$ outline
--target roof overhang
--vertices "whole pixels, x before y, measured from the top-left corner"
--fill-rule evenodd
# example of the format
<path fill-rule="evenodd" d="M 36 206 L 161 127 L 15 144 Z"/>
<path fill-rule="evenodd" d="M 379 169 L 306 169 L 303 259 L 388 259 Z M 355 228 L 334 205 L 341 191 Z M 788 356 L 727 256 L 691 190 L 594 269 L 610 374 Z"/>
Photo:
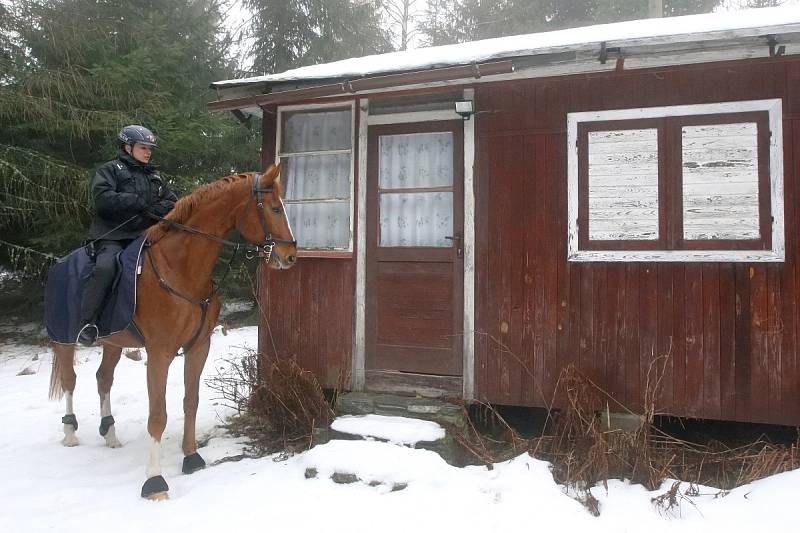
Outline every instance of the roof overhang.
<path fill-rule="evenodd" d="M 514 49 L 498 52 L 487 60 L 455 65 L 431 65 L 427 67 L 402 71 L 386 69 L 364 74 L 353 74 L 359 58 L 298 69 L 281 74 L 238 80 L 228 80 L 211 84 L 217 93 L 217 100 L 208 104 L 210 111 L 238 110 L 238 114 L 261 114 L 262 107 L 314 100 L 427 88 L 467 85 L 507 80 L 694 64 L 743 59 L 776 58 L 800 53 L 800 19 L 787 24 L 650 37 L 637 37 L 547 46 L 528 50 Z M 403 52 L 363 59 L 389 59 Z M 331 76 L 340 64 L 342 75 Z M 328 77 L 313 77 L 321 73 L 327 73 Z M 465 43 L 471 46 L 479 43 Z"/>

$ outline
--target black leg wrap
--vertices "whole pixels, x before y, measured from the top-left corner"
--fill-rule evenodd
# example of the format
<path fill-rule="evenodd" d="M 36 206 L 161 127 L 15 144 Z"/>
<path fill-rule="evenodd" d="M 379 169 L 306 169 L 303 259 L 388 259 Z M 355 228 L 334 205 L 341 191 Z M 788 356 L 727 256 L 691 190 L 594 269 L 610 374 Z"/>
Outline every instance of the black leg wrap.
<path fill-rule="evenodd" d="M 191 455 L 184 457 L 183 461 L 182 472 L 185 474 L 191 474 L 206 467 L 206 464 L 202 457 L 196 452 Z"/>
<path fill-rule="evenodd" d="M 72 425 L 77 432 L 78 428 L 78 424 L 76 416 L 73 414 L 67 414 L 69 415 L 64 415 L 62 418 L 62 423 Z"/>
<path fill-rule="evenodd" d="M 167 483 L 161 475 L 158 475 L 147 479 L 142 488 L 141 493 L 141 497 L 146 498 L 159 493 L 168 492 L 169 488 Z"/>
<path fill-rule="evenodd" d="M 104 437 L 106 436 L 111 426 L 114 425 L 115 421 L 112 415 L 107 415 L 109 416 L 102 417 L 100 425 L 99 430 L 100 435 Z"/>

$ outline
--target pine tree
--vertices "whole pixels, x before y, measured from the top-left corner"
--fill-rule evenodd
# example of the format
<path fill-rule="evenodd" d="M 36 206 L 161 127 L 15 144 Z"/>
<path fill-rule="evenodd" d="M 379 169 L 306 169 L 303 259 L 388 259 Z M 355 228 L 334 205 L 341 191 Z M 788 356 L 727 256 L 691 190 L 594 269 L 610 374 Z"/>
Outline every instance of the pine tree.
<path fill-rule="evenodd" d="M 124 124 L 140 123 L 159 134 L 159 148 L 154 159 L 167 176 L 176 180 L 179 189 L 187 190 L 209 178 L 256 166 L 258 132 L 241 127 L 229 114 L 210 115 L 204 106 L 210 98 L 208 83 L 234 75 L 226 53 L 229 44 L 221 27 L 220 5 L 214 0 L 153 0 L 134 2 L 91 0 L 11 0 L 2 4 L 0 38 L 3 68 L 0 80 L 0 252 L 6 262 L 11 258 L 17 267 L 36 263 L 33 250 L 58 255 L 81 242 L 90 217 L 87 181 L 95 166 L 115 156 L 114 136 Z"/>
<path fill-rule="evenodd" d="M 246 32 L 253 42 L 251 53 L 253 58 L 253 70 L 257 73 L 276 73 L 301 66 L 384 52 L 391 51 L 391 35 L 381 24 L 378 1 L 370 0 L 243 0 L 243 5 L 253 13 Z"/>
<path fill-rule="evenodd" d="M 504 36 L 555 30 L 579 26 L 644 18 L 648 16 L 648 0 L 505 0 L 430 0 L 427 12 L 420 26 L 421 31 L 427 44 L 432 45 L 449 44 Z M 725 0 L 663 0 L 664 16 L 672 16 L 710 12 Z M 766 2 L 779 3 L 785 0 L 728 0 L 760 4 Z"/>

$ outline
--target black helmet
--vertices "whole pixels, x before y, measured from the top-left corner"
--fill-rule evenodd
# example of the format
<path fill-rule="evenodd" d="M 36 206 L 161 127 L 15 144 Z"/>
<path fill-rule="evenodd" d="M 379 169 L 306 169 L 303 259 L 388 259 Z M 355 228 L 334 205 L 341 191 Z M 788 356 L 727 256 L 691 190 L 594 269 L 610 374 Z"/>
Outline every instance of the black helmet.
<path fill-rule="evenodd" d="M 154 147 L 157 147 L 156 138 L 154 134 L 148 129 L 139 125 L 128 125 L 121 129 L 118 135 L 118 142 L 120 146 L 127 144 L 131 146 L 135 144 L 141 144 Z"/>

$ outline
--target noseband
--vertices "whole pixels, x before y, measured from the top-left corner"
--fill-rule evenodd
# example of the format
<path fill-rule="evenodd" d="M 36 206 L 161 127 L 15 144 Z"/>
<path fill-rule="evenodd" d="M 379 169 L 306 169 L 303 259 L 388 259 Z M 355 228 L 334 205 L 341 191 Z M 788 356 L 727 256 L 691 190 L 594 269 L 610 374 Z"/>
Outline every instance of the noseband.
<path fill-rule="evenodd" d="M 296 246 L 296 240 L 286 240 L 273 237 L 268 225 L 264 210 L 265 209 L 262 195 L 268 193 L 273 193 L 273 187 L 261 188 L 260 185 L 261 174 L 257 173 L 254 177 L 251 194 L 254 199 L 259 221 L 265 236 L 263 243 L 251 245 L 254 247 L 247 249 L 246 256 L 249 260 L 255 257 L 263 258 L 269 263 L 274 245 L 276 244 L 283 244 Z"/>

